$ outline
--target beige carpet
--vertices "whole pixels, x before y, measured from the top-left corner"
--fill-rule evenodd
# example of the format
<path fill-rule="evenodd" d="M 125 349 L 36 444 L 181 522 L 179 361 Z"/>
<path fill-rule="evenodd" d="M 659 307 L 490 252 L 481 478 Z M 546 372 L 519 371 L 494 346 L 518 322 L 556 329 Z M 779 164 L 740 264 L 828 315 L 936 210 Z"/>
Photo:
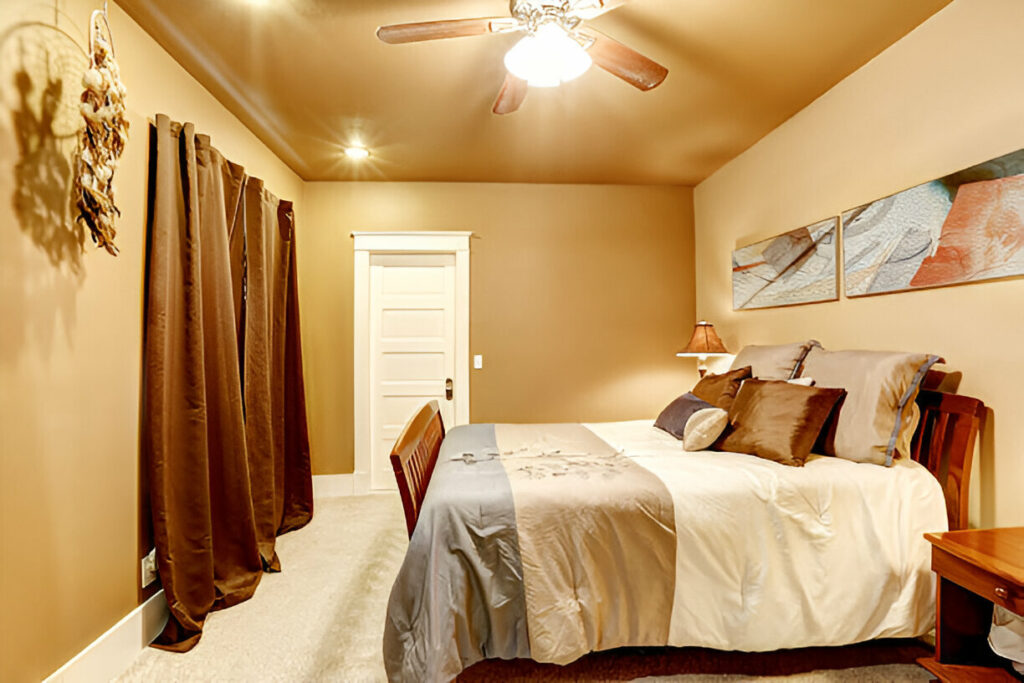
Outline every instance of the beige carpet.
<path fill-rule="evenodd" d="M 150 648 L 144 651 L 118 681 L 170 682 L 175 681 L 384 681 L 381 645 L 386 604 L 392 582 L 401 563 L 407 543 L 401 506 L 397 494 L 318 500 L 314 520 L 305 528 L 279 538 L 278 549 L 284 572 L 265 575 L 253 599 L 210 616 L 200 643 L 187 654 L 170 653 Z M 756 679 L 760 681 L 828 682 L 930 680 L 927 672 L 913 665 L 886 665 Z M 643 678 L 638 680 L 695 683 L 753 680 L 750 676 L 685 675 Z"/>
<path fill-rule="evenodd" d="M 316 500 L 314 519 L 304 528 L 278 538 L 277 550 L 284 571 L 265 575 L 252 599 L 209 616 L 200 643 L 188 653 L 173 653 L 147 648 L 120 681 L 369 681 L 385 679 L 381 651 L 386 603 L 392 582 L 401 563 L 407 543 L 401 504 L 397 494 Z"/>

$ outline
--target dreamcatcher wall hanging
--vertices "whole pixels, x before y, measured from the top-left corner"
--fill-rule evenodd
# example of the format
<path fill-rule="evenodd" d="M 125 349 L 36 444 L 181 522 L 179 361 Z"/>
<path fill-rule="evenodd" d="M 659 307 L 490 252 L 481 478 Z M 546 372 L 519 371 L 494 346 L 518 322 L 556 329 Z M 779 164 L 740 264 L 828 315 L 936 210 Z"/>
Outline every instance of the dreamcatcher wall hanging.
<path fill-rule="evenodd" d="M 76 205 L 79 214 L 77 219 L 88 226 L 93 241 L 112 255 L 116 255 L 114 218 L 121 215 L 114 202 L 114 175 L 127 141 L 129 123 L 126 117 L 125 105 L 126 89 L 121 80 L 119 68 L 115 59 L 106 1 L 103 9 L 93 11 L 90 20 L 89 47 L 90 65 L 83 77 L 80 110 L 86 125 L 80 131 L 74 184 Z"/>

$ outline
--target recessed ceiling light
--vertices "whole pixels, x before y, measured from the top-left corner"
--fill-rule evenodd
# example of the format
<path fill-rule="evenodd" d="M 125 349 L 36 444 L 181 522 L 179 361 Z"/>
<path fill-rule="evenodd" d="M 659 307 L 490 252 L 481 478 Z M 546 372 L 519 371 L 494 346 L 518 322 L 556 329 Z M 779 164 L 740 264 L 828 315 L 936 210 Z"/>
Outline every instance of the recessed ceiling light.
<path fill-rule="evenodd" d="M 370 156 L 369 150 L 364 147 L 358 146 L 352 146 L 345 148 L 344 152 L 347 157 L 354 160 L 364 160 Z"/>

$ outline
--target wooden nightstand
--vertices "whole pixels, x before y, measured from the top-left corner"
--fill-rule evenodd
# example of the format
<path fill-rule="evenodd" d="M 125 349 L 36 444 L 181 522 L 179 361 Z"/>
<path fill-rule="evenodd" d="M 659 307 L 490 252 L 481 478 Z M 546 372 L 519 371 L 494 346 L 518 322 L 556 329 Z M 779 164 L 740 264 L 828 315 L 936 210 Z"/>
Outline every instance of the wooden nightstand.
<path fill-rule="evenodd" d="M 942 681 L 1018 681 L 1006 669 L 1005 661 L 995 656 L 988 645 L 987 636 L 991 622 L 993 604 L 998 604 L 1019 615 L 1024 615 L 1024 527 L 955 531 L 924 536 L 932 545 L 932 569 L 937 574 L 936 631 L 935 657 L 917 660 L 919 664 L 934 674 Z"/>

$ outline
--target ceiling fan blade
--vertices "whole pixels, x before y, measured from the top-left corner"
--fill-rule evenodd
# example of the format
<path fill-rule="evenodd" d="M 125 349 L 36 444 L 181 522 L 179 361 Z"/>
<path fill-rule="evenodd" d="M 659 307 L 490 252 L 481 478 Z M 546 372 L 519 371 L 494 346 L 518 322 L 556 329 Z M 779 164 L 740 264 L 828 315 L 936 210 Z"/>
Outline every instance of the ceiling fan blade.
<path fill-rule="evenodd" d="M 646 91 L 658 86 L 667 77 L 668 69 L 661 65 L 609 37 L 594 31 L 585 31 L 586 35 L 594 40 L 593 44 L 589 47 L 588 52 L 594 64 L 640 89 Z"/>
<path fill-rule="evenodd" d="M 512 113 L 519 109 L 523 102 L 527 93 L 528 85 L 526 81 L 508 73 L 492 109 L 493 113 L 501 115 Z"/>
<path fill-rule="evenodd" d="M 396 44 L 480 35 L 518 30 L 520 26 L 518 20 L 511 18 L 492 17 L 487 18 L 459 19 L 400 24 L 379 27 L 377 31 L 378 38 L 385 43 Z"/>
<path fill-rule="evenodd" d="M 572 10 L 572 14 L 584 20 L 589 20 L 595 18 L 620 7 L 628 2 L 628 0 L 589 0 L 588 2 Z"/>

